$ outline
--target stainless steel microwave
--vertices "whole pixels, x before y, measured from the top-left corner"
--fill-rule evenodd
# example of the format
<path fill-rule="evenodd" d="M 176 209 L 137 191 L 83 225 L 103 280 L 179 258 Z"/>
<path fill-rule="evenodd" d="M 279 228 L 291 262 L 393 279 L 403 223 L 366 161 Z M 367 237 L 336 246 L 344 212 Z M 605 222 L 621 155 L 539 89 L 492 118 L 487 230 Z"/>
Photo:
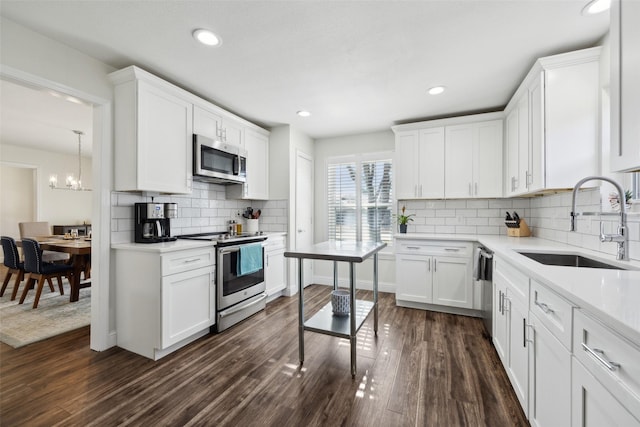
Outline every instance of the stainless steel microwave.
<path fill-rule="evenodd" d="M 193 170 L 194 180 L 223 184 L 246 183 L 246 178 L 247 152 L 240 147 L 230 144 L 214 140 L 205 136 L 193 134 Z"/>

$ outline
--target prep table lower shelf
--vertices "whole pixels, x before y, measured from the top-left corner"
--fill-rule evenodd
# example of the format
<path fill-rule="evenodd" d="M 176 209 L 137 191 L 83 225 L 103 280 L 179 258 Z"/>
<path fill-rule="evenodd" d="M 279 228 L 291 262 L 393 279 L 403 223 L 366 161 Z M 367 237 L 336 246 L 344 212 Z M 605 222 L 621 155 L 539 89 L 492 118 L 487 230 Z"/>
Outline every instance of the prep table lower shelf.
<path fill-rule="evenodd" d="M 331 301 L 323 307 L 313 316 L 304 323 L 304 330 L 330 335 L 343 338 L 351 338 L 350 320 L 350 316 L 337 316 L 333 315 Z M 374 301 L 356 300 L 356 334 L 374 307 Z"/>

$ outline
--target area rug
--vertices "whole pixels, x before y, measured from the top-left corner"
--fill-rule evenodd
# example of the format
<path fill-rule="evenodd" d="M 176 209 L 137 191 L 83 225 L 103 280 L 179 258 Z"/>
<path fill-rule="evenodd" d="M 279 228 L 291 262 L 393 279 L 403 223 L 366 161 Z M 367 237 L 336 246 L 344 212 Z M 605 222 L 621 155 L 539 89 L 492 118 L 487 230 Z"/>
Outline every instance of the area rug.
<path fill-rule="evenodd" d="M 90 324 L 91 288 L 85 288 L 80 290 L 79 302 L 69 302 L 70 286 L 67 281 L 63 280 L 64 295 L 60 295 L 55 278 L 54 281 L 55 292 L 51 292 L 46 284 L 44 288 L 37 309 L 32 308 L 36 290 L 30 290 L 23 304 L 18 304 L 20 294 L 14 301 L 10 300 L 13 285 L 9 285 L 4 294 L 0 299 L 0 341 L 16 348 L 20 347 L 85 326 Z M 19 293 L 23 290 L 24 282 L 20 286 Z"/>

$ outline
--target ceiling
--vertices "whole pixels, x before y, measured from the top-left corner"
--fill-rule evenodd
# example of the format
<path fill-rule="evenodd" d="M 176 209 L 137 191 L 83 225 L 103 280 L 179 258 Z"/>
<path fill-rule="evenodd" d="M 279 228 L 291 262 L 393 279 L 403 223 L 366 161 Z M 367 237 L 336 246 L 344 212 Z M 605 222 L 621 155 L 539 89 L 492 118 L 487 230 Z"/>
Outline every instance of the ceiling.
<path fill-rule="evenodd" d="M 2 0 L 0 12 L 3 16 L 79 50 L 118 69 L 134 64 L 264 127 L 290 124 L 314 139 L 384 130 L 395 124 L 431 118 L 503 109 L 536 58 L 595 45 L 608 31 L 608 12 L 593 16 L 580 15 L 587 0 L 310 1 L 207 1 L 185 0 L 159 1 L 28 1 Z M 199 27 L 211 29 L 223 38 L 222 46 L 213 49 L 196 43 L 190 33 Z M 427 88 L 437 85 L 447 86 L 446 92 L 437 96 L 426 95 Z M 16 101 L 8 90 L 9 97 L 1 106 L 11 111 Z M 310 118 L 297 117 L 297 110 L 310 110 Z M 58 110 L 50 110 L 49 122 L 56 123 Z M 26 133 L 29 127 L 26 123 L 19 128 Z"/>

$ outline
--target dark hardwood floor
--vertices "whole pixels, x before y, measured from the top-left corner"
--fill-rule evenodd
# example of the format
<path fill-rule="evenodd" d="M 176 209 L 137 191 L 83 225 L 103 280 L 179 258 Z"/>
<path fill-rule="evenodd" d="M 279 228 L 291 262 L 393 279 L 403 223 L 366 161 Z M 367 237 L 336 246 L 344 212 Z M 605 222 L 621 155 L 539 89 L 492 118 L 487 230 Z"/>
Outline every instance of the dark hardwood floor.
<path fill-rule="evenodd" d="M 96 353 L 90 350 L 88 327 L 18 349 L 0 343 L 0 425 L 5 426 L 69 426 L 160 425 L 183 426 L 524 426 L 528 424 L 495 351 L 484 335 L 480 319 L 396 307 L 394 294 L 380 293 L 379 337 L 374 336 L 372 315 L 363 326 L 358 336 L 357 377 L 351 380 L 348 340 L 305 332 L 305 365 L 298 367 L 297 298 L 280 298 L 268 305 L 265 311 L 218 335 L 209 335 L 156 362 L 118 348 Z M 314 285 L 305 290 L 307 314 L 316 311 L 329 299 L 330 287 Z M 360 298 L 371 298 L 371 292 L 357 291 Z"/>

